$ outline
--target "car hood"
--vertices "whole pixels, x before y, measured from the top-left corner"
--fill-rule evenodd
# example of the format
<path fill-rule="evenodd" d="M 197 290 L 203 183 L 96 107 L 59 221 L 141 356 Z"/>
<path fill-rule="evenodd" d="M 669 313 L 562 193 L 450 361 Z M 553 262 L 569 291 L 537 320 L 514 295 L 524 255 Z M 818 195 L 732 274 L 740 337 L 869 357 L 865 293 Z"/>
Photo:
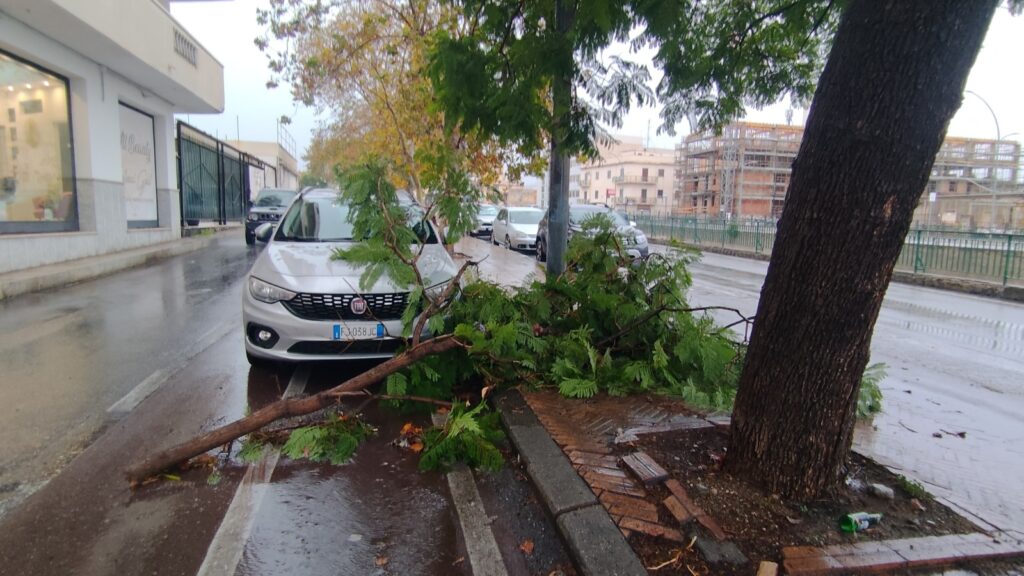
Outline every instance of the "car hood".
<path fill-rule="evenodd" d="M 618 226 L 615 230 L 616 235 L 628 241 L 626 243 L 633 243 L 633 241 L 638 235 L 643 235 L 643 232 L 635 227 L 626 225 L 627 226 Z M 573 233 L 582 233 L 582 227 L 575 223 L 570 225 L 570 231 Z M 593 229 L 588 233 L 593 234 Z M 647 242 L 640 242 L 639 244 L 644 244 Z"/>
<path fill-rule="evenodd" d="M 509 227 L 520 234 L 526 236 L 536 236 L 538 229 L 538 224 L 526 224 L 510 223 Z"/>
<path fill-rule="evenodd" d="M 259 207 L 255 206 L 249 209 L 249 213 L 256 214 L 275 214 L 279 215 L 284 213 L 287 207 L 286 206 L 278 207 L 271 207 L 267 206 Z"/>
<path fill-rule="evenodd" d="M 477 221 L 482 224 L 493 224 L 494 218 L 495 220 L 496 215 L 477 215 Z"/>
<path fill-rule="evenodd" d="M 331 258 L 334 249 L 350 247 L 353 243 L 297 242 L 280 242 L 273 239 L 256 260 L 251 271 L 251 275 L 290 291 L 314 293 L 336 293 L 359 292 L 359 280 L 364 267 Z M 441 244 L 430 244 L 425 246 L 418 267 L 427 287 L 447 281 L 458 271 L 456 266 Z M 384 275 L 364 291 L 370 293 L 408 292 L 409 286 L 398 286 Z"/>

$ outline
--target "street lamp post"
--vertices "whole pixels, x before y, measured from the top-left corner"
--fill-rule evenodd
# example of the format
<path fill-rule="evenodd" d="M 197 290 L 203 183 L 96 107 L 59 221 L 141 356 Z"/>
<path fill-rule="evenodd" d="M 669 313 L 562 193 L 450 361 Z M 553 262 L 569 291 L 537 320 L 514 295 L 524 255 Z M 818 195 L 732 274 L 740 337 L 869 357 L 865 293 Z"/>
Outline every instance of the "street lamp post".
<path fill-rule="evenodd" d="M 994 228 L 996 221 L 996 198 L 999 184 L 998 175 L 998 151 L 1002 137 L 999 125 L 998 119 L 993 109 L 985 99 L 977 93 L 966 89 L 965 93 L 971 94 L 978 98 L 985 106 L 992 116 L 996 130 L 996 143 L 993 151 L 992 166 L 992 178 L 991 215 L 990 229 Z"/>

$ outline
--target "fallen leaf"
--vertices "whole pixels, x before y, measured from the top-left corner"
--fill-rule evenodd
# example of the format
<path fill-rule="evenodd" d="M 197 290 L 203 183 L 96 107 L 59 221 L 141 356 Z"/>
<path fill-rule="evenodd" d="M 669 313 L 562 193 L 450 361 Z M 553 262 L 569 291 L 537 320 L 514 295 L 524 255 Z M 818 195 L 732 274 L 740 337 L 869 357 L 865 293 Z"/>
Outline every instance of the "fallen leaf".
<path fill-rule="evenodd" d="M 402 427 L 400 431 L 400 434 L 404 436 L 405 435 L 409 435 L 410 432 L 415 428 L 413 424 L 410 422 L 406 422 Z"/>
<path fill-rule="evenodd" d="M 389 562 L 389 558 L 386 556 L 380 555 L 375 557 L 375 566 L 380 567 L 386 566 Z"/>
<path fill-rule="evenodd" d="M 439 414 L 447 414 L 449 411 L 448 407 L 444 406 L 441 407 L 440 406 L 436 412 Z"/>
<path fill-rule="evenodd" d="M 493 385 L 491 386 L 487 386 L 481 389 L 481 399 L 485 399 L 489 393 L 493 390 L 494 386 Z"/>
<path fill-rule="evenodd" d="M 524 554 L 528 555 L 532 555 L 534 548 L 534 542 L 530 539 L 526 539 L 520 544 L 519 548 Z"/>
<path fill-rule="evenodd" d="M 415 453 L 420 453 L 424 448 L 424 444 L 419 441 L 415 441 L 409 445 L 409 449 Z"/>
<path fill-rule="evenodd" d="M 163 478 L 173 481 L 179 481 L 181 480 L 180 476 L 179 476 L 172 474 L 162 474 Z"/>
<path fill-rule="evenodd" d="M 457 565 L 463 562 L 465 558 L 462 556 L 460 556 L 454 561 L 452 563 L 453 566 Z"/>

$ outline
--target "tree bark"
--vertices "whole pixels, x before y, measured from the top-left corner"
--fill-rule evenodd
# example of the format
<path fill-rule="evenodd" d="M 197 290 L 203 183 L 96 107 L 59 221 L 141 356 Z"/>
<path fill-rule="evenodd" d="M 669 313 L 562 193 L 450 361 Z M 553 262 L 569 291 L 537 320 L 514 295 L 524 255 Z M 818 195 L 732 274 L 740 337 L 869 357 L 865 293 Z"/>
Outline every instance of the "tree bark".
<path fill-rule="evenodd" d="M 432 339 L 411 348 L 405 352 L 356 376 L 337 386 L 309 397 L 279 400 L 245 417 L 210 431 L 178 445 L 155 454 L 127 468 L 125 473 L 129 481 L 134 485 L 164 470 L 254 431 L 276 420 L 308 414 L 329 406 L 343 397 L 381 381 L 389 375 L 425 357 L 450 350 L 462 345 L 457 339 L 449 335 Z"/>
<path fill-rule="evenodd" d="M 950 119 L 960 106 L 965 83 L 999 0 L 853 0 L 844 14 L 813 101 L 779 225 L 777 239 L 762 292 L 736 400 L 725 469 L 786 498 L 807 499 L 820 496 L 838 487 L 851 444 L 860 379 L 869 359 L 871 335 L 894 266 Z"/>

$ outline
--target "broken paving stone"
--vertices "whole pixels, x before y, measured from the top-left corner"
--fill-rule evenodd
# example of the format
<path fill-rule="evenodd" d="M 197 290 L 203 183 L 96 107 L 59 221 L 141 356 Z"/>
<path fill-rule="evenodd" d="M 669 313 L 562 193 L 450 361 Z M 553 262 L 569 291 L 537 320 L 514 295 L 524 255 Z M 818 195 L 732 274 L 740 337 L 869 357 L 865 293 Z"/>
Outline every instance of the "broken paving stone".
<path fill-rule="evenodd" d="M 714 539 L 696 535 L 696 539 L 695 544 L 702 557 L 710 564 L 744 564 L 748 562 L 747 558 L 732 541 L 715 541 Z"/>
<path fill-rule="evenodd" d="M 668 478 L 668 473 L 648 455 L 641 451 L 621 457 L 622 461 L 641 481 L 645 485 L 650 486 Z"/>
<path fill-rule="evenodd" d="M 868 485 L 868 490 L 871 494 L 881 498 L 890 500 L 894 498 L 895 494 L 893 489 L 880 483 L 873 483 Z"/>
<path fill-rule="evenodd" d="M 778 572 L 778 564 L 774 562 L 766 561 L 762 561 L 759 566 L 756 576 L 776 576 Z"/>

